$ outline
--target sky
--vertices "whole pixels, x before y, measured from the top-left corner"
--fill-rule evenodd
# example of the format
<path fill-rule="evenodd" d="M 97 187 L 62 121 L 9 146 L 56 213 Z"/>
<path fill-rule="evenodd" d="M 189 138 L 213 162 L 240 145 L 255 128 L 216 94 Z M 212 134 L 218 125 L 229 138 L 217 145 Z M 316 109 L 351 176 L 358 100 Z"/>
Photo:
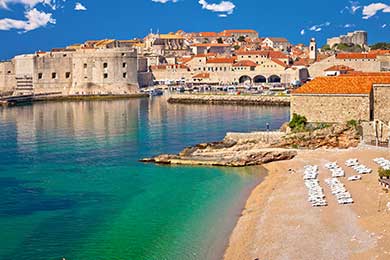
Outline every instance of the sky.
<path fill-rule="evenodd" d="M 144 37 L 151 31 L 165 33 L 181 29 L 187 32 L 214 31 L 218 32 L 227 29 L 254 29 L 258 31 L 261 37 L 286 37 L 292 43 L 303 43 L 307 44 L 312 37 L 316 38 L 320 46 L 324 44 L 327 38 L 336 36 L 355 30 L 366 30 L 369 34 L 369 42 L 390 41 L 390 0 L 367 0 L 363 1 L 335 0 L 318 1 L 314 0 L 277 1 L 251 0 L 96 0 L 0 0 L 0 60 L 9 59 L 16 55 L 66 46 L 75 43 L 81 43 L 87 40 L 111 38 L 120 39 L 128 39 Z"/>

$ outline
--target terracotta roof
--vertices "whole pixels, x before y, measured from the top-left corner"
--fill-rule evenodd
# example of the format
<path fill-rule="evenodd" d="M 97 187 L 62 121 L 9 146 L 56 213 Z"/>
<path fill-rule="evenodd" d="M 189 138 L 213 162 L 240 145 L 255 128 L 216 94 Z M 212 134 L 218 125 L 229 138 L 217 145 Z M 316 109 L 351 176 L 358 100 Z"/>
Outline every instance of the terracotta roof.
<path fill-rule="evenodd" d="M 199 44 L 194 44 L 190 46 L 199 47 L 229 47 L 232 45 L 228 44 L 214 43 L 197 43 Z"/>
<path fill-rule="evenodd" d="M 383 55 L 390 54 L 390 50 L 373 50 L 368 53 L 370 54 Z"/>
<path fill-rule="evenodd" d="M 207 60 L 207 63 L 228 63 L 233 64 L 235 62 L 235 58 L 211 58 Z"/>
<path fill-rule="evenodd" d="M 354 71 L 348 71 L 347 74 L 338 75 L 340 76 L 338 77 L 345 76 L 343 77 L 348 76 L 390 76 L 390 72 L 370 72 Z"/>
<path fill-rule="evenodd" d="M 307 83 L 293 92 L 293 94 L 368 94 L 372 91 L 373 84 L 390 84 L 390 76 L 344 76 L 340 77 L 319 77 Z"/>
<path fill-rule="evenodd" d="M 194 58 L 192 57 L 182 57 L 184 58 L 180 58 L 179 57 L 178 62 L 183 64 L 188 62 Z"/>
<path fill-rule="evenodd" d="M 269 39 L 274 42 L 287 42 L 289 41 L 285 38 L 279 37 L 266 37 Z"/>
<path fill-rule="evenodd" d="M 257 31 L 249 29 L 245 29 L 243 30 L 226 30 L 223 32 L 228 33 L 257 33 Z"/>
<path fill-rule="evenodd" d="M 310 63 L 310 59 L 308 58 L 302 58 L 298 60 L 293 63 L 294 66 L 309 66 Z"/>
<path fill-rule="evenodd" d="M 272 61 L 277 64 L 285 68 L 289 67 L 288 66 L 288 65 L 278 59 L 271 58 Z"/>
<path fill-rule="evenodd" d="M 232 66 L 237 67 L 257 67 L 255 66 L 259 65 L 254 62 L 249 60 L 242 60 L 240 61 L 239 61 Z"/>
<path fill-rule="evenodd" d="M 196 75 L 195 75 L 191 78 L 203 78 L 201 79 L 206 78 L 210 78 L 210 74 L 208 73 L 201 73 Z"/>
<path fill-rule="evenodd" d="M 324 70 L 326 71 L 354 71 L 354 69 L 344 65 L 335 65 L 330 67 L 326 69 Z"/>
<path fill-rule="evenodd" d="M 336 54 L 336 59 L 374 59 L 378 56 L 374 53 L 338 53 L 340 54 Z"/>
<path fill-rule="evenodd" d="M 198 36 L 203 37 L 218 37 L 218 33 L 214 32 L 200 32 L 199 31 Z"/>
<path fill-rule="evenodd" d="M 263 51 L 257 50 L 253 51 L 238 51 L 237 50 L 236 55 L 254 55 L 265 56 L 269 58 L 286 59 L 288 58 L 288 56 L 282 52 L 278 51 L 274 51 L 266 50 L 268 51 L 262 50 Z"/>

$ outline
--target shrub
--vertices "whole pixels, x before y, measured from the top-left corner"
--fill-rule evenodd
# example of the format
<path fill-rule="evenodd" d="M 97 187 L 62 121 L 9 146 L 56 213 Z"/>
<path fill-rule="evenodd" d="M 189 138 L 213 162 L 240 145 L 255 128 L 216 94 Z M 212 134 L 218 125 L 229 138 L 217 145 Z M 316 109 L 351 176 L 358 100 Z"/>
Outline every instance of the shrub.
<path fill-rule="evenodd" d="M 347 121 L 347 126 L 351 128 L 356 128 L 358 126 L 358 122 L 355 120 L 351 120 Z"/>
<path fill-rule="evenodd" d="M 297 115 L 299 114 L 294 113 L 292 119 L 289 124 L 289 127 L 294 131 L 302 131 L 304 130 L 307 123 L 307 120 L 305 116 Z"/>
<path fill-rule="evenodd" d="M 390 178 L 390 170 L 386 170 L 382 168 L 379 168 L 378 172 L 379 178 Z"/>

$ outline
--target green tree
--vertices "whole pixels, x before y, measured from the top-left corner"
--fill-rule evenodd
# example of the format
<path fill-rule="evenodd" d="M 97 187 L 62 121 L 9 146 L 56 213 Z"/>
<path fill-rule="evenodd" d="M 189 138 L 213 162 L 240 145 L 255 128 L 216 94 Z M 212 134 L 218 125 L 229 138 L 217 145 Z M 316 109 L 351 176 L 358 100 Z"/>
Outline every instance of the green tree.
<path fill-rule="evenodd" d="M 221 44 L 223 43 L 223 39 L 222 38 L 218 38 L 217 41 L 220 45 Z"/>
<path fill-rule="evenodd" d="M 245 36 L 240 36 L 238 39 L 239 42 L 245 42 Z"/>
<path fill-rule="evenodd" d="M 382 42 L 378 42 L 380 43 L 376 43 L 370 46 L 371 49 L 374 50 L 390 50 L 390 43 Z"/>
<path fill-rule="evenodd" d="M 331 47 L 327 44 L 326 44 L 321 48 L 323 52 L 324 51 L 330 51 L 331 49 Z"/>
<path fill-rule="evenodd" d="M 289 126 L 292 130 L 296 132 L 298 131 L 302 131 L 304 130 L 307 123 L 307 118 L 304 116 L 299 115 L 295 113 L 294 113 L 292 118 L 289 124 Z"/>

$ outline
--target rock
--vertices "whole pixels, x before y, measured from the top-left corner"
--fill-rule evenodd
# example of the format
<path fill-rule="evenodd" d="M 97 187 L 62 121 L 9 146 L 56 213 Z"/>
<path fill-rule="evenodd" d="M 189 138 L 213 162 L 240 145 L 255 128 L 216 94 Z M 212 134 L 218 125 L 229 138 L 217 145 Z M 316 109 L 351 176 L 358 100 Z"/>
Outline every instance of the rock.
<path fill-rule="evenodd" d="M 163 164 L 202 165 L 217 166 L 241 167 L 255 165 L 259 165 L 275 161 L 292 159 L 297 155 L 297 151 L 290 148 L 296 148 L 317 149 L 322 147 L 329 148 L 346 148 L 358 146 L 360 138 L 355 128 L 350 128 L 344 125 L 333 125 L 326 128 L 304 132 L 294 133 L 271 132 L 239 133 L 228 133 L 222 141 L 198 144 L 192 147 L 187 147 L 177 155 L 165 154 L 157 156 L 153 158 L 146 158 L 139 161 Z"/>

